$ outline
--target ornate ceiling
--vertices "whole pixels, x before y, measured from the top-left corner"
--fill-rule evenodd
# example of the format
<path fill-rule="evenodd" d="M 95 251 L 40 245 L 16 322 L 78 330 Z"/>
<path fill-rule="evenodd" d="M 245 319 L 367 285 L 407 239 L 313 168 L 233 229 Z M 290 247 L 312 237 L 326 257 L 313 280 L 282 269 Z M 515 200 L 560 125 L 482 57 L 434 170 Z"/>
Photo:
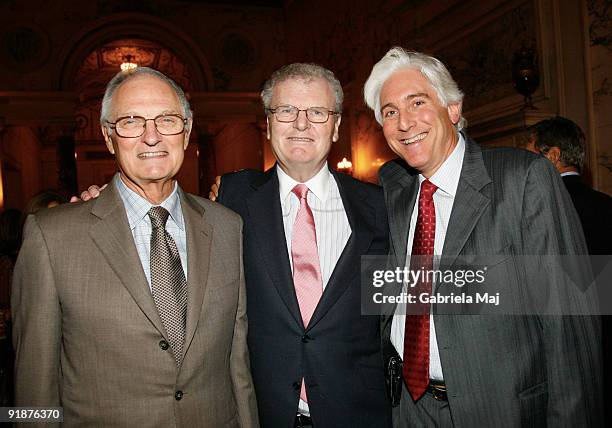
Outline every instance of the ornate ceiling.
<path fill-rule="evenodd" d="M 81 94 L 83 100 L 100 98 L 106 84 L 114 74 L 120 71 L 120 65 L 129 59 L 140 66 L 147 66 L 158 70 L 170 76 L 183 88 L 188 92 L 192 89 L 190 71 L 183 62 L 172 52 L 166 48 L 150 41 L 142 39 L 124 39 L 114 41 L 101 46 L 93 51 L 85 58 L 78 71 L 75 84 Z"/>

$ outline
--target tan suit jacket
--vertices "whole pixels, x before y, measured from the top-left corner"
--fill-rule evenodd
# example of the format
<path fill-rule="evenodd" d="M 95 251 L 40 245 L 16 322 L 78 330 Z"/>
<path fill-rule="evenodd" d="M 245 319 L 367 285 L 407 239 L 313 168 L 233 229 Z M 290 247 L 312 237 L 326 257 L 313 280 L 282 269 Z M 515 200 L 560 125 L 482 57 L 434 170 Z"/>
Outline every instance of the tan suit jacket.
<path fill-rule="evenodd" d="M 23 246 L 15 270 L 12 304 L 14 309 L 14 343 L 16 351 L 16 406 L 64 406 L 64 424 L 68 426 L 143 427 L 253 427 L 258 425 L 255 397 L 249 367 L 246 339 L 247 328 L 245 293 L 242 263 L 242 224 L 239 216 L 219 205 L 180 191 L 180 197 L 186 228 L 188 264 L 188 303 L 183 365 L 177 368 L 172 354 L 164 342 L 167 337 L 153 300 L 134 242 L 122 201 L 113 184 L 96 200 L 47 210 L 28 219 Z"/>

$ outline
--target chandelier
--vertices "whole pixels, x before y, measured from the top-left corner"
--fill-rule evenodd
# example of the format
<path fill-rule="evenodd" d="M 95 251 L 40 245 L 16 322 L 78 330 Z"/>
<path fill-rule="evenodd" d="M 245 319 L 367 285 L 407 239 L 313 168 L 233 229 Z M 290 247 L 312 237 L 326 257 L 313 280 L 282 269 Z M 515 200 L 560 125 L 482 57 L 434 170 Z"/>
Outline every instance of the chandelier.
<path fill-rule="evenodd" d="M 121 70 L 124 72 L 128 72 L 138 67 L 137 63 L 133 62 L 134 60 L 135 59 L 133 55 L 128 54 L 123 57 L 123 61 L 120 66 Z"/>

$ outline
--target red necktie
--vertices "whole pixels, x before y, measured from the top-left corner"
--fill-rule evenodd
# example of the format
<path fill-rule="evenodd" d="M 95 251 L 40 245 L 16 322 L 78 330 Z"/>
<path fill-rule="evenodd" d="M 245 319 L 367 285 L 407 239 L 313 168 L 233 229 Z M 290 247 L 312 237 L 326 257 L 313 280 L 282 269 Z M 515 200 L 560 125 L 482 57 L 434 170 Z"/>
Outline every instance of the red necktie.
<path fill-rule="evenodd" d="M 424 393 L 429 383 L 429 353 L 430 325 L 429 304 L 425 310 L 415 315 L 406 315 L 404 345 L 403 368 L 403 375 L 412 398 L 416 402 Z M 418 205 L 418 216 L 414 236 L 411 257 L 411 270 L 420 270 L 424 273 L 433 269 L 433 260 L 435 233 L 435 208 L 433 200 L 433 195 L 438 188 L 428 180 L 422 181 Z M 432 286 L 431 282 L 425 281 L 418 281 L 411 294 L 419 295 L 423 293 L 431 294 Z"/>
<path fill-rule="evenodd" d="M 291 253 L 293 265 L 293 280 L 296 294 L 304 326 L 307 327 L 318 303 L 322 295 L 322 281 L 316 237 L 314 218 L 307 201 L 308 187 L 303 184 L 297 184 L 292 191 L 300 199 L 300 206 L 293 226 L 291 246 Z M 306 402 L 307 400 L 304 380 L 302 380 L 300 398 Z"/>

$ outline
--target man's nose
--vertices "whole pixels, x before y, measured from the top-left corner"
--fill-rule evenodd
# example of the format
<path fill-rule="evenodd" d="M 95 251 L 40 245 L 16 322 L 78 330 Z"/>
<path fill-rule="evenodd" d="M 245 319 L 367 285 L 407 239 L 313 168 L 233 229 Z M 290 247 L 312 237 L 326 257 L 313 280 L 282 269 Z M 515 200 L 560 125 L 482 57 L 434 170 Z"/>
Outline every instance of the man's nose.
<path fill-rule="evenodd" d="M 161 135 L 158 131 L 155 124 L 154 120 L 146 120 L 145 125 L 145 131 L 143 135 L 143 139 L 146 144 L 151 145 L 155 145 L 161 141 Z"/>
<path fill-rule="evenodd" d="M 411 112 L 406 109 L 399 110 L 398 128 L 403 131 L 408 131 L 416 125 L 415 115 Z"/>
<path fill-rule="evenodd" d="M 311 126 L 310 122 L 307 117 L 307 112 L 305 111 L 298 111 L 297 117 L 295 121 L 294 122 L 294 127 L 299 130 L 302 131 L 306 129 Z"/>

